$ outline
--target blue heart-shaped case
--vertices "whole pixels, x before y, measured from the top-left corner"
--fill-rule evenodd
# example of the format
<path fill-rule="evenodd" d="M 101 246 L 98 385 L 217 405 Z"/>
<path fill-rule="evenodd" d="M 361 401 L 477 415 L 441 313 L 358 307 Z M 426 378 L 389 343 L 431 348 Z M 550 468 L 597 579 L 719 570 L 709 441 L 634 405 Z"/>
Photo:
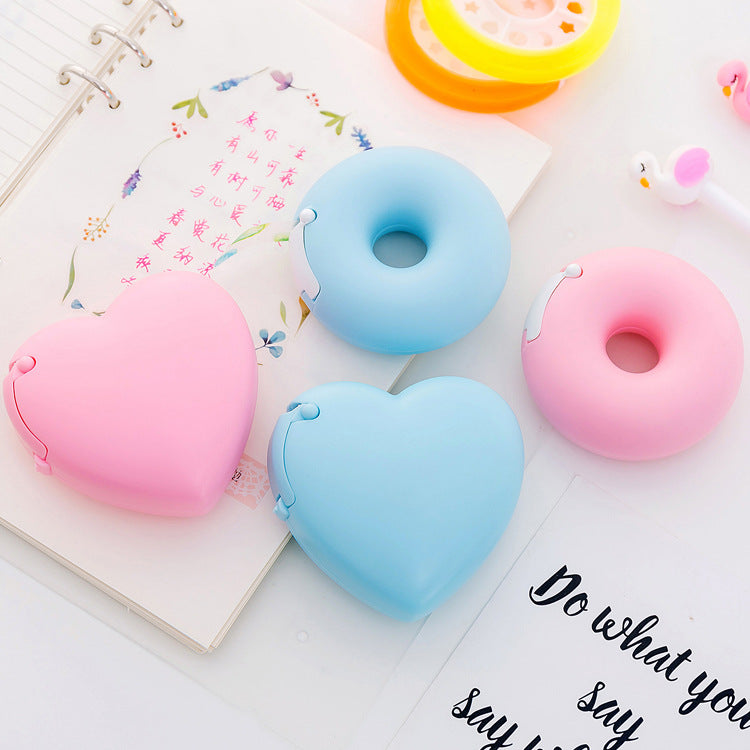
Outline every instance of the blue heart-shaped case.
<path fill-rule="evenodd" d="M 275 512 L 286 521 L 298 544 L 321 569 L 352 594 L 378 610 L 400 619 L 415 620 L 429 613 L 463 584 L 489 553 L 508 524 L 520 492 L 523 470 L 523 445 L 519 427 L 511 408 L 491 389 L 474 381 L 453 377 L 440 377 L 417 383 L 396 396 L 363 383 L 337 382 L 313 388 L 296 399 L 277 423 L 269 445 L 268 464 L 272 490 L 277 500 Z"/>

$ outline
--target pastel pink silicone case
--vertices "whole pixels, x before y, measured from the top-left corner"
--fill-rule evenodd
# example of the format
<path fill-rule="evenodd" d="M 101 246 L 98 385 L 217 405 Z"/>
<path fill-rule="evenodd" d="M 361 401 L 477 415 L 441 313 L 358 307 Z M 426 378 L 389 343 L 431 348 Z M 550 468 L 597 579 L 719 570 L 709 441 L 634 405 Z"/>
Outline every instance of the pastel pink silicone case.
<path fill-rule="evenodd" d="M 34 455 L 37 469 L 54 475 L 73 488 L 101 502 L 141 512 L 170 516 L 194 516 L 208 512 L 221 497 L 242 455 L 253 418 L 257 389 L 257 362 L 247 322 L 231 296 L 211 280 L 192 273 L 172 271 L 140 281 L 119 295 L 103 316 L 64 320 L 45 328 L 27 340 L 14 355 L 3 389 L 6 408 L 15 428 Z"/>
<path fill-rule="evenodd" d="M 630 247 L 605 250 L 582 257 L 550 281 L 530 313 L 522 343 L 523 368 L 531 394 L 546 417 L 565 436 L 588 450 L 613 458 L 633 460 L 654 459 L 679 452 L 700 440 L 718 424 L 733 402 L 738 391 L 743 371 L 743 343 L 736 317 L 720 290 L 699 270 L 676 257 L 654 250 Z M 636 374 L 619 369 L 607 356 L 606 345 L 611 337 L 622 332 L 636 332 L 653 342 L 660 359 L 652 370 Z"/>

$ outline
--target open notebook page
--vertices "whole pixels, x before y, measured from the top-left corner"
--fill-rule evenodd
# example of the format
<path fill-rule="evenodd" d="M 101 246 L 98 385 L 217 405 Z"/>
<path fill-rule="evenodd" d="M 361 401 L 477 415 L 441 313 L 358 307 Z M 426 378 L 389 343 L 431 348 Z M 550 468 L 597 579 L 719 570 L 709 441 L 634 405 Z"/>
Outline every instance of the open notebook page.
<path fill-rule="evenodd" d="M 485 180 L 509 215 L 530 187 L 548 157 L 548 147 L 503 120 L 451 111 L 416 94 L 394 69 L 387 57 L 291 0 L 249 9 L 239 0 L 222 4 L 221 13 L 196 0 L 186 0 L 179 6 L 186 23 L 176 30 L 159 17 L 144 35 L 156 61 L 146 72 L 121 66 L 110 81 L 123 103 L 113 112 L 97 96 L 0 221 L 2 266 L 0 272 L 0 359 L 8 361 L 19 344 L 38 328 L 58 319 L 101 314 L 123 287 L 165 268 L 184 268 L 209 275 L 232 293 L 248 319 L 258 352 L 260 397 L 239 480 L 211 514 L 195 520 L 153 518 L 106 507 L 72 493 L 53 478 L 38 475 L 7 420 L 0 423 L 0 470 L 6 487 L 0 502 L 1 521 L 196 649 L 215 647 L 285 540 L 287 528 L 274 518 L 264 465 L 267 440 L 278 415 L 300 391 L 330 380 L 356 380 L 388 389 L 407 362 L 406 358 L 372 354 L 343 343 L 320 325 L 300 304 L 290 271 L 286 239 L 298 200 L 319 175 L 343 158 L 369 147 L 402 144 L 435 148 L 467 164 Z"/>
<path fill-rule="evenodd" d="M 134 36 L 152 4 L 141 0 L 126 6 L 117 0 L 90 2 L 86 0 L 0 0 L 0 204 L 37 150 L 42 150 L 46 140 L 65 118 L 75 111 L 75 101 L 90 88 L 75 77 L 65 87 L 57 82 L 57 74 L 62 65 L 69 63 L 78 64 L 97 75 L 102 75 L 117 53 L 122 54 L 124 48 L 110 36 L 104 36 L 98 45 L 90 44 L 89 35 L 95 24 L 107 24 L 124 30 Z"/>

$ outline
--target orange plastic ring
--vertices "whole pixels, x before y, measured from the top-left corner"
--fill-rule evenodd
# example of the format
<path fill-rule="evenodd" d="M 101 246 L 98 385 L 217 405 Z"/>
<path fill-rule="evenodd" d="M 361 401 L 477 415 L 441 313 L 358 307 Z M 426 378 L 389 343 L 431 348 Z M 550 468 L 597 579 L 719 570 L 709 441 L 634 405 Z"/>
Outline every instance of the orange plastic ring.
<path fill-rule="evenodd" d="M 559 82 L 536 84 L 521 84 L 498 80 L 487 81 L 453 73 L 435 62 L 421 48 L 414 37 L 409 17 L 410 2 L 419 0 L 387 0 L 385 26 L 388 49 L 395 65 L 407 80 L 426 95 L 440 102 L 455 108 L 476 112 L 495 113 L 512 111 L 532 105 L 548 97 L 558 89 Z"/>

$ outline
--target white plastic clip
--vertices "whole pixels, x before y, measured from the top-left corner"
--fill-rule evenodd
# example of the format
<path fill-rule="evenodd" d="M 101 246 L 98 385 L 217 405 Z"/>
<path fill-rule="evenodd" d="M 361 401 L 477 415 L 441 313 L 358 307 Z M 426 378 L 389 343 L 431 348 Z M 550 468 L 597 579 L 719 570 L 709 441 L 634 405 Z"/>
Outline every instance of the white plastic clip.
<path fill-rule="evenodd" d="M 543 317 L 547 306 L 553 294 L 562 281 L 567 278 L 577 278 L 581 276 L 583 271 L 580 265 L 576 264 L 570 264 L 565 269 L 548 280 L 542 288 L 532 304 L 527 316 L 524 327 L 526 332 L 526 343 L 530 342 L 537 338 L 541 333 Z"/>
<path fill-rule="evenodd" d="M 320 291 L 320 285 L 313 272 L 308 261 L 304 243 L 304 233 L 305 227 L 315 221 L 317 214 L 313 209 L 308 207 L 300 211 L 299 220 L 290 233 L 289 238 L 290 257 L 294 279 L 300 294 L 305 294 L 311 301 L 315 300 Z"/>

